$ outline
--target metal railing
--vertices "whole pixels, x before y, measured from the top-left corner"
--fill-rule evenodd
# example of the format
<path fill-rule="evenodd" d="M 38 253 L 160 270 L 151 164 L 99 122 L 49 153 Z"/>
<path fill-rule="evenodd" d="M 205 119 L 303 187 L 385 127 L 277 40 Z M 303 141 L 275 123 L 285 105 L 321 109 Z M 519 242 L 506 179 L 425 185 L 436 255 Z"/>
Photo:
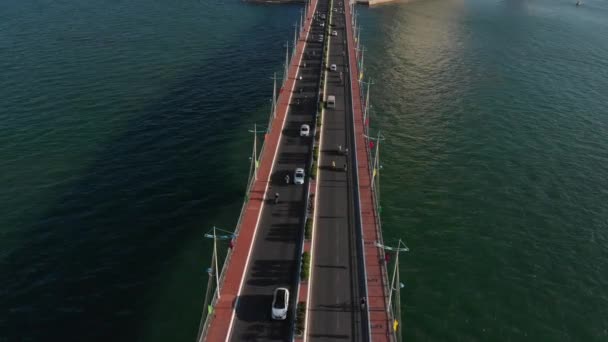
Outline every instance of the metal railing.
<path fill-rule="evenodd" d="M 390 288 L 387 282 L 388 278 L 388 272 L 386 263 L 382 263 L 381 267 L 382 277 L 381 281 L 384 289 L 384 298 L 386 310 L 389 315 L 388 329 L 392 334 L 393 341 L 396 339 L 395 332 L 392 328 L 392 321 L 394 317 L 394 313 L 389 305 L 387 296 L 390 292 Z M 375 185 L 371 187 L 372 198 L 374 209 L 374 219 L 377 229 L 376 228 L 378 242 L 383 245 L 382 224 L 380 216 L 380 205 L 377 193 L 375 192 L 379 191 Z M 360 74 L 358 53 L 354 53 L 357 60 L 356 71 L 357 80 L 356 81 L 359 85 L 359 95 L 357 99 L 363 111 L 363 102 L 365 106 L 369 106 L 369 103 L 365 103 L 363 89 L 359 80 Z M 367 154 L 368 164 L 367 166 L 369 175 L 372 182 L 376 181 L 373 174 L 374 167 L 371 150 L 369 145 L 369 141 L 366 141 L 365 148 Z M 365 136 L 369 137 L 369 128 L 364 121 L 363 124 L 363 132 Z M 384 250 L 382 249 L 381 255 L 383 260 L 385 260 Z"/>

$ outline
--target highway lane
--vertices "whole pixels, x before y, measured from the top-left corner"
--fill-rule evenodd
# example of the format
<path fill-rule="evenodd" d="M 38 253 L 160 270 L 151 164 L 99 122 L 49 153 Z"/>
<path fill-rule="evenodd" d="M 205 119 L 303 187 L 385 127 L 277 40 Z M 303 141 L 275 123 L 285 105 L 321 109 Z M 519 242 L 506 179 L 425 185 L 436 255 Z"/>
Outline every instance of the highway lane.
<path fill-rule="evenodd" d="M 360 292 L 361 282 L 357 250 L 359 222 L 355 204 L 355 192 L 356 180 L 352 168 L 352 152 L 350 158 L 341 153 L 346 148 L 354 152 L 352 120 L 352 110 L 350 98 L 350 85 L 348 81 L 348 62 L 346 54 L 344 4 L 339 0 L 334 0 L 334 5 L 339 10 L 332 15 L 332 29 L 338 34 L 330 38 L 330 53 L 328 65 L 336 64 L 337 70 L 328 72 L 326 95 L 335 95 L 337 108 L 325 110 L 321 151 L 321 169 L 319 173 L 319 185 L 317 197 L 315 240 L 313 267 L 313 280 L 309 307 L 310 311 L 308 336 L 311 341 L 367 341 L 365 325 L 361 324 Z M 332 168 L 332 161 L 336 163 L 337 170 Z M 341 170 L 346 163 L 348 171 Z"/>
<path fill-rule="evenodd" d="M 291 336 L 295 317 L 294 310 L 296 302 L 297 272 L 301 235 L 302 237 L 308 182 L 308 174 L 304 185 L 293 185 L 293 172 L 298 166 L 308 171 L 309 159 L 313 137 L 299 137 L 300 126 L 305 123 L 314 128 L 314 116 L 317 106 L 317 97 L 321 67 L 322 45 L 317 39 L 323 28 L 312 26 L 300 66 L 299 74 L 303 78 L 296 81 L 271 179 L 271 186 L 266 196 L 273 197 L 274 193 L 279 193 L 279 203 L 274 205 L 272 197 L 268 199 L 262 211 L 243 287 L 239 298 L 230 338 L 231 341 L 289 341 Z M 287 320 L 282 321 L 273 321 L 270 316 L 273 291 L 278 287 L 287 287 L 291 295 Z M 327 11 L 327 0 L 321 0 L 317 7 L 317 11 Z M 288 173 L 290 177 L 290 184 L 286 184 L 285 177 Z"/>

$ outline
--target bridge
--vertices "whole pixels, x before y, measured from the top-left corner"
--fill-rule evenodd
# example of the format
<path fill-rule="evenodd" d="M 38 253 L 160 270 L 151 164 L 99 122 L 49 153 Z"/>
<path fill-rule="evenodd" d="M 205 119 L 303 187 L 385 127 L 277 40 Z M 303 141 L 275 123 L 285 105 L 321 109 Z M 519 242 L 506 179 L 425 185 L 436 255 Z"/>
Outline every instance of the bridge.
<path fill-rule="evenodd" d="M 379 202 L 380 148 L 383 138 L 380 133 L 369 135 L 369 82 L 363 82 L 364 49 L 360 43 L 354 4 L 341 0 L 310 0 L 305 3 L 294 31 L 293 41 L 286 44 L 283 78 L 278 90 L 275 73 L 271 113 L 267 124 L 252 126 L 253 147 L 249 180 L 244 203 L 235 229 L 211 228 L 205 236 L 213 240 L 213 250 L 208 283 L 197 341 L 322 341 L 337 340 L 360 341 L 400 341 L 402 329 L 399 290 L 399 254 L 408 249 L 400 240 L 396 246 L 389 247 L 383 242 Z M 276 288 L 286 288 L 289 293 L 286 319 L 273 319 L 270 313 Z M 301 183 L 293 171 L 299 168 L 306 173 Z"/>

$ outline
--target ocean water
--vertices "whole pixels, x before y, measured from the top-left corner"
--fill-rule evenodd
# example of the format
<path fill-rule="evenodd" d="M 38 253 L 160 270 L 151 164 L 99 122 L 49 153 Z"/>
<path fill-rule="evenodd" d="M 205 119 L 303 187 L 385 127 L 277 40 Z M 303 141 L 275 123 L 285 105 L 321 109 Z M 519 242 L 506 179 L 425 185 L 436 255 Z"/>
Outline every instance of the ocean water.
<path fill-rule="evenodd" d="M 237 1 L 7 0 L 0 2 L 0 324 L 0 341 L 134 341 L 194 341 L 200 318 L 211 244 L 201 236 L 214 225 L 228 230 L 236 223 L 247 179 L 253 123 L 266 123 L 272 91 L 271 73 L 282 71 L 285 41 L 291 39 L 300 6 L 256 6 Z M 403 237 L 412 252 L 402 255 L 402 327 L 406 341 L 606 341 L 608 335 L 608 3 L 590 0 L 577 9 L 571 1 L 420 0 L 372 8 L 359 7 L 367 77 L 373 78 L 371 127 L 386 137 L 382 145 L 381 198 L 387 243 Z"/>
<path fill-rule="evenodd" d="M 281 72 L 284 59 L 284 42 L 293 36 L 293 24 L 299 15 L 298 6 L 250 6 L 238 1 L 93 1 L 9 0 L 0 2 L 0 142 L 0 341 L 104 341 L 194 341 L 202 309 L 211 245 L 202 235 L 214 225 L 229 230 L 236 222 L 247 180 L 252 137 L 248 130 L 256 123 L 267 123 L 272 93 L 272 72 Z"/>
<path fill-rule="evenodd" d="M 380 130 L 386 138 L 381 153 L 381 201 L 383 209 L 385 239 L 393 242 L 402 237 L 412 251 L 401 258 L 403 339 L 413 341 L 608 341 L 608 2 L 588 1 L 578 9 L 572 1 L 468 1 L 422 0 L 361 11 L 362 40 L 366 48 L 367 77 L 372 77 L 371 102 L 375 110 L 370 122 L 373 130 Z"/>

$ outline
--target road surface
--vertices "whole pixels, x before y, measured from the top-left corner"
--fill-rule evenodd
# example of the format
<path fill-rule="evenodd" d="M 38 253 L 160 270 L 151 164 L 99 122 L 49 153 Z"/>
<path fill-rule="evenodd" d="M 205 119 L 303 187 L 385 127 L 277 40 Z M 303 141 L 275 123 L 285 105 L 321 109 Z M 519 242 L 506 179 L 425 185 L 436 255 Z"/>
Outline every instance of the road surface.
<path fill-rule="evenodd" d="M 357 245 L 360 241 L 358 208 L 355 203 L 356 193 L 356 179 L 352 169 L 354 152 L 351 100 L 346 45 L 345 22 L 343 1 L 335 0 L 331 31 L 336 31 L 337 35 L 330 38 L 330 55 L 328 65 L 336 64 L 337 71 L 328 71 L 326 95 L 334 95 L 336 99 L 336 109 L 326 109 L 322 131 L 321 162 L 321 169 L 319 173 L 314 244 L 312 289 L 309 306 L 309 322 L 308 337 L 310 341 L 366 341 L 367 324 L 361 324 L 362 314 L 360 304 L 360 289 L 364 280 L 361 276 L 362 272 L 359 267 L 361 260 L 358 256 Z M 343 153 L 347 147 L 349 151 L 349 157 Z M 347 164 L 347 172 L 341 169 Z M 332 168 L 333 161 L 337 169 Z"/>
<path fill-rule="evenodd" d="M 271 187 L 267 194 L 279 193 L 279 204 L 274 204 L 272 199 L 267 200 L 262 212 L 242 290 L 239 297 L 230 337 L 230 341 L 287 341 L 291 338 L 295 315 L 296 293 L 298 281 L 297 272 L 301 235 L 302 237 L 308 181 L 308 174 L 304 185 L 293 185 L 293 173 L 296 168 L 303 168 L 307 171 L 312 145 L 312 137 L 300 137 L 299 132 L 301 124 L 307 124 L 314 128 L 314 116 L 317 106 L 316 98 L 318 91 L 321 67 L 322 45 L 317 39 L 323 28 L 312 26 L 300 65 L 300 72 L 295 85 L 271 179 Z M 289 288 L 290 296 L 289 312 L 285 321 L 273 321 L 270 316 L 273 291 L 278 287 Z M 317 7 L 317 11 L 327 11 L 327 0 L 322 0 Z M 290 175 L 290 184 L 286 184 L 285 175 Z"/>

